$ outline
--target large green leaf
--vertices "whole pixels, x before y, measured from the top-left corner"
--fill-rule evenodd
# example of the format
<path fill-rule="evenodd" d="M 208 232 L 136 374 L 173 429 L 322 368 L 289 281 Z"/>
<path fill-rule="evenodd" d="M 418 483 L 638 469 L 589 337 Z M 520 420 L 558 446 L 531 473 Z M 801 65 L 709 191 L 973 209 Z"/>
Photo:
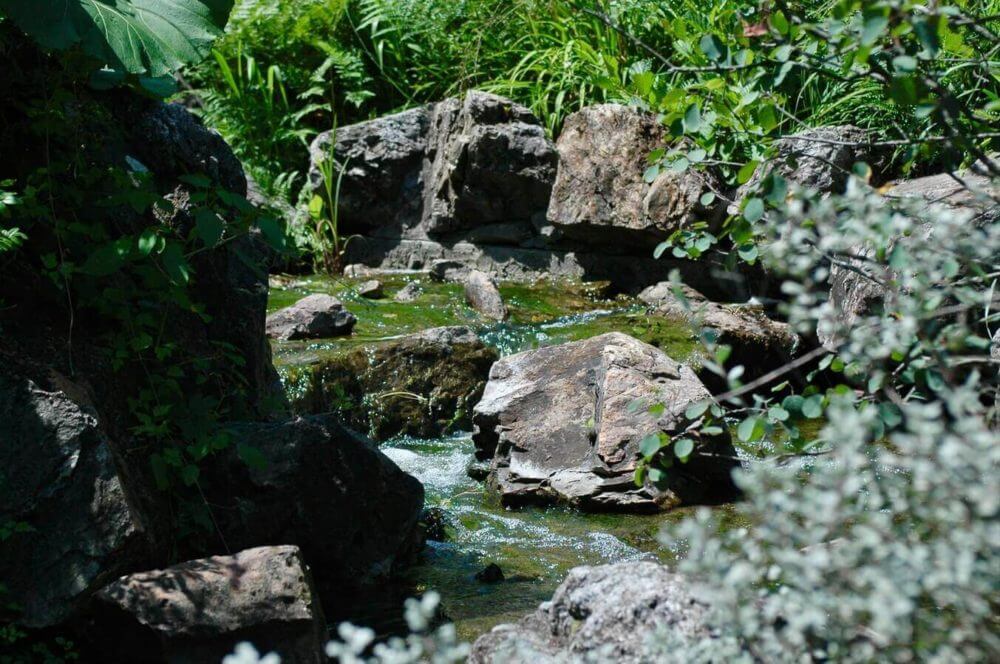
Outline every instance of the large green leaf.
<path fill-rule="evenodd" d="M 209 53 L 212 42 L 221 34 L 233 5 L 233 0 L 0 0 L 0 10 L 45 48 L 66 49 L 77 45 L 106 66 L 135 74 L 143 74 L 154 77 L 165 75 L 182 65 L 200 60 Z"/>

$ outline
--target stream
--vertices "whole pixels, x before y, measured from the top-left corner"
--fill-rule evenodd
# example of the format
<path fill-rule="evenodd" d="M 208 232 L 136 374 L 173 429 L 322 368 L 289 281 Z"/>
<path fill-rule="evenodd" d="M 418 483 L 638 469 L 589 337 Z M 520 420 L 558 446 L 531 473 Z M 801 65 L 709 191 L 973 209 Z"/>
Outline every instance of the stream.
<path fill-rule="evenodd" d="M 565 507 L 505 509 L 466 473 L 473 456 L 472 436 L 467 432 L 434 439 L 398 438 L 381 443 L 381 450 L 404 470 L 418 478 L 426 489 L 426 507 L 440 507 L 446 515 L 447 542 L 431 542 L 403 580 L 410 594 L 433 589 L 442 594 L 444 611 L 457 627 L 460 638 L 470 641 L 499 623 L 515 621 L 549 598 L 567 573 L 574 566 L 644 559 L 672 560 L 683 548 L 683 541 L 659 540 L 662 531 L 691 512 L 684 509 L 661 515 L 587 514 Z M 468 325 L 476 329 L 481 339 L 504 355 L 542 346 L 581 339 L 612 331 L 625 332 L 660 347 L 678 360 L 690 357 L 697 345 L 686 323 L 648 316 L 637 301 L 624 297 L 608 298 L 599 286 L 566 282 L 542 282 L 532 285 L 501 285 L 501 292 L 512 313 L 509 322 L 487 324 L 465 305 L 461 285 L 431 282 L 425 275 L 379 275 L 387 290 L 384 300 L 363 300 L 352 292 L 359 279 L 313 277 L 279 282 L 272 290 L 269 311 L 281 308 L 312 292 L 326 292 L 340 297 L 359 320 L 352 335 L 344 338 L 274 344 L 275 364 L 281 372 L 357 346 L 441 325 Z M 410 280 L 419 280 L 423 291 L 415 303 L 398 303 L 391 297 Z M 505 580 L 492 584 L 476 580 L 476 574 L 492 563 L 502 568 Z M 386 616 L 352 616 L 354 622 L 384 623 Z M 386 611 L 398 616 L 399 607 L 372 607 L 373 612 Z M 736 517 L 729 507 L 721 507 L 725 515 Z"/>

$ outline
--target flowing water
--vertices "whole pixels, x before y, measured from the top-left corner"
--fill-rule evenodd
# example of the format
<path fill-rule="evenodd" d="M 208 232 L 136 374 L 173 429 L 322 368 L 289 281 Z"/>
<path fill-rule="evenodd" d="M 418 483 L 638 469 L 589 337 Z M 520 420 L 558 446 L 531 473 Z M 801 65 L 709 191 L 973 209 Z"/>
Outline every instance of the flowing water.
<path fill-rule="evenodd" d="M 425 484 L 427 507 L 441 507 L 446 515 L 447 542 L 431 542 L 404 581 L 411 592 L 434 589 L 442 594 L 445 612 L 457 625 L 461 638 L 472 639 L 499 623 L 515 620 L 547 600 L 571 567 L 647 558 L 669 561 L 683 548 L 683 542 L 666 540 L 666 546 L 657 541 L 662 529 L 686 515 L 685 509 L 665 515 L 584 514 L 565 507 L 504 509 L 466 472 L 474 451 L 469 433 L 429 440 L 402 438 L 382 443 L 382 450 L 402 468 Z M 273 289 L 271 309 L 282 307 L 313 291 L 339 295 L 359 320 L 351 338 L 277 344 L 273 350 L 279 371 L 363 344 L 441 325 L 472 325 L 484 341 L 505 355 L 540 346 L 586 338 L 611 331 L 623 331 L 658 346 L 679 360 L 689 357 L 695 349 L 695 340 L 684 322 L 649 317 L 633 299 L 605 297 L 597 287 L 563 282 L 502 286 L 501 291 L 512 312 L 509 323 L 484 323 L 464 303 L 460 286 L 421 281 L 424 291 L 415 303 L 405 304 L 392 301 L 392 294 L 415 276 L 381 277 L 389 297 L 374 302 L 352 296 L 355 280 L 331 280 L 314 277 Z M 474 576 L 492 562 L 500 566 L 506 579 L 498 583 L 481 583 Z M 729 508 L 718 508 L 734 523 L 737 517 Z"/>

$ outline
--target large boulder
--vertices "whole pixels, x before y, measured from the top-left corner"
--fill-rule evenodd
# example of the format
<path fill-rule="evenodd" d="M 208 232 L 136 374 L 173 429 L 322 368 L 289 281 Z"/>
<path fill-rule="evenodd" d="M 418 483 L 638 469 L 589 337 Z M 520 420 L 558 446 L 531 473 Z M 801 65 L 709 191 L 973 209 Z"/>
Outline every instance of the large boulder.
<path fill-rule="evenodd" d="M 694 455 L 687 464 L 676 464 L 664 486 L 635 486 L 633 479 L 642 438 L 659 431 L 678 436 L 686 425 L 684 412 L 689 405 L 712 398 L 691 368 L 674 361 L 659 350 L 622 333 L 610 333 L 590 339 L 528 351 L 501 359 L 493 367 L 482 399 L 473 410 L 474 440 L 479 459 L 492 458 L 489 482 L 506 505 L 563 501 L 590 510 L 658 511 L 682 504 L 728 500 L 737 494 L 730 472 L 738 463 L 727 433 L 704 440 L 702 449 L 713 456 Z M 658 403 L 666 407 L 656 415 L 648 409 Z"/>
<path fill-rule="evenodd" d="M 687 286 L 681 286 L 681 298 L 675 294 L 670 282 L 661 282 L 642 291 L 638 298 L 647 304 L 655 314 L 685 320 L 700 334 L 703 329 L 714 331 L 717 343 L 731 346 L 730 363 L 744 366 L 746 377 L 753 378 L 784 365 L 792 360 L 799 344 L 799 338 L 787 323 L 771 320 L 757 304 L 725 304 L 712 302 L 699 292 Z"/>
<path fill-rule="evenodd" d="M 798 185 L 824 193 L 839 193 L 843 191 L 855 162 L 869 162 L 878 157 L 870 145 L 868 132 L 851 124 L 807 129 L 776 141 L 774 147 L 774 155 L 760 166 L 746 183 L 740 187 L 728 212 L 733 215 L 739 212 L 739 204 L 745 197 L 758 188 L 763 180 L 771 173 L 776 173 Z"/>
<path fill-rule="evenodd" d="M 533 664 L 553 662 L 580 662 L 603 661 L 627 664 L 656 661 L 647 645 L 659 630 L 669 630 L 680 638 L 703 638 L 711 635 L 706 623 L 707 607 L 693 597 L 686 582 L 663 566 L 652 562 L 630 562 L 602 566 L 573 568 L 549 601 L 515 624 L 502 624 L 477 639 L 470 655 L 469 664 Z"/>
<path fill-rule="evenodd" d="M 531 223 L 543 219 L 556 169 L 557 154 L 539 121 L 528 109 L 502 97 L 472 90 L 463 98 L 450 98 L 438 103 L 319 134 L 310 147 L 311 162 L 307 195 L 323 192 L 323 161 L 334 157 L 335 169 L 344 168 L 338 207 L 342 230 L 380 237 L 426 237 L 485 227 L 504 227 L 503 232 L 517 236 L 531 228 Z"/>
<path fill-rule="evenodd" d="M 540 122 L 527 108 L 496 95 L 471 90 L 463 100 L 449 99 L 437 104 L 433 110 L 428 145 L 428 166 L 425 172 L 424 226 L 429 234 L 437 235 L 489 225 L 502 226 L 506 233 L 513 232 L 516 244 L 518 226 L 529 229 L 531 221 L 543 221 L 556 171 L 558 155 Z"/>
<path fill-rule="evenodd" d="M 960 212 L 970 215 L 970 223 L 984 225 L 1000 221 L 1000 204 L 996 201 L 1000 192 L 990 179 L 973 171 L 954 174 L 945 173 L 897 182 L 885 187 L 885 197 L 902 202 L 920 201 L 943 212 Z M 819 326 L 817 334 L 822 346 L 835 351 L 844 340 L 837 330 L 848 330 L 859 318 L 876 311 L 882 306 L 886 293 L 883 285 L 865 276 L 865 259 L 875 254 L 873 247 L 856 247 L 853 252 L 856 257 L 848 261 L 847 266 L 835 265 L 831 267 L 829 301 L 833 308 L 832 318 Z M 925 224 L 920 233 L 933 233 L 935 229 Z M 902 237 L 899 242 L 904 243 L 910 240 Z"/>
<path fill-rule="evenodd" d="M 491 320 L 500 321 L 506 320 L 509 314 L 508 310 L 503 300 L 496 283 L 490 276 L 478 270 L 472 270 L 464 277 L 464 293 L 466 302 L 475 310 Z"/>
<path fill-rule="evenodd" d="M 54 376 L 64 389 L 46 389 L 22 376 L 5 372 L 0 375 L 0 526 L 13 532 L 0 543 L 0 578 L 5 586 L 4 601 L 20 606 L 19 623 L 36 628 L 54 626 L 71 617 L 91 592 L 143 559 L 138 529 L 131 515 L 105 437 L 91 408 L 76 401 L 66 391 L 82 396 L 82 390 L 65 379 Z"/>
<path fill-rule="evenodd" d="M 690 169 L 681 173 L 666 168 L 650 183 L 644 179 L 650 153 L 666 145 L 667 131 L 655 115 L 617 104 L 605 104 L 586 108 L 568 116 L 558 140 L 559 166 L 547 215 L 549 221 L 568 237 L 602 250 L 626 245 L 652 247 L 677 230 L 699 221 L 716 221 L 719 210 L 702 206 L 701 196 L 716 185 L 709 175 Z"/>
<path fill-rule="evenodd" d="M 299 300 L 292 305 L 267 316 L 266 330 L 269 337 L 283 341 L 341 336 L 350 334 L 357 320 L 355 316 L 346 309 L 341 301 L 331 296 L 323 294 L 312 294 Z"/>
<path fill-rule="evenodd" d="M 490 368 L 499 355 L 494 350 L 486 346 L 471 329 L 462 327 L 433 328 L 433 329 L 373 345 L 356 348 L 317 364 L 290 371 L 289 380 L 293 397 L 293 408 L 302 413 L 321 413 L 336 411 L 352 426 L 367 432 L 378 441 L 402 434 L 424 437 L 436 437 L 452 430 L 467 430 L 471 425 L 472 408 L 482 395 Z"/>
<path fill-rule="evenodd" d="M 208 502 L 215 507 L 213 516 L 225 541 L 231 549 L 249 548 L 264 542 L 282 542 L 298 545 L 317 572 L 317 582 L 328 597 L 339 598 L 345 591 L 386 581 L 421 545 L 417 524 L 423 507 L 424 489 L 416 479 L 402 471 L 368 439 L 342 426 L 335 418 L 319 416 L 278 423 L 246 423 L 231 426 L 232 451 L 213 460 L 205 472 L 212 482 L 204 488 Z"/>
<path fill-rule="evenodd" d="M 96 595 L 94 628 L 100 635 L 99 643 L 113 661 L 185 663 L 218 662 L 240 641 L 250 641 L 263 652 L 276 652 L 285 664 L 318 664 L 326 661 L 323 651 L 326 639 L 326 626 L 310 573 L 298 548 L 293 546 L 267 546 L 241 551 L 235 554 L 189 561 L 165 569 L 142 572 L 123 577 L 105 587 Z"/>
<path fill-rule="evenodd" d="M 321 133 L 310 145 L 310 165 L 307 192 L 324 192 L 324 176 L 321 164 L 334 158 L 333 177 L 337 177 L 338 168 L 344 168 L 338 203 L 340 230 L 350 233 L 371 233 L 398 237 L 406 229 L 416 226 L 422 218 L 423 182 L 422 172 L 426 149 L 430 112 L 426 106 Z"/>

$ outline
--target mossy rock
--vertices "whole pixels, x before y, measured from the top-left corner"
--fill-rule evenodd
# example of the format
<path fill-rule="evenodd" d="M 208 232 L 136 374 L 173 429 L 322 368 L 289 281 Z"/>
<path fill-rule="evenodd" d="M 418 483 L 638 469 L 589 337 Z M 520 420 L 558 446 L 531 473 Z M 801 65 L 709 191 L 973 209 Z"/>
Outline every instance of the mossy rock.
<path fill-rule="evenodd" d="M 340 412 L 346 424 L 363 431 L 379 442 L 401 434 L 427 438 L 442 436 L 449 431 L 470 429 L 472 409 L 482 395 L 491 365 L 499 358 L 497 352 L 483 344 L 471 330 L 461 327 L 433 329 L 396 339 L 354 348 L 310 366 L 289 369 L 287 383 L 293 386 L 292 408 L 302 414 Z"/>

